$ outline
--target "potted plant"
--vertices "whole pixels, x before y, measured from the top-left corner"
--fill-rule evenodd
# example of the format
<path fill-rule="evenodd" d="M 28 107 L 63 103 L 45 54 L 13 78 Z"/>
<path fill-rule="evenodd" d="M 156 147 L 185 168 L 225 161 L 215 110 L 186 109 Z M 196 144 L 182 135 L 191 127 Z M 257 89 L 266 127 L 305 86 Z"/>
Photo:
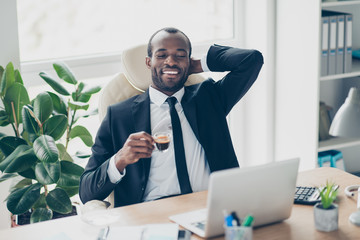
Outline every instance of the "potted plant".
<path fill-rule="evenodd" d="M 14 136 L 0 134 L 0 182 L 11 178 L 18 177 L 18 182 L 13 186 L 9 195 L 6 200 L 8 210 L 15 215 L 31 212 L 30 223 L 52 219 L 54 213 L 67 214 L 72 212 L 73 208 L 70 198 L 78 193 L 80 177 L 84 169 L 74 162 L 67 149 L 71 140 L 78 137 L 89 147 L 93 144 L 92 137 L 88 130 L 83 126 L 76 124 L 78 119 L 97 113 L 85 111 L 89 108 L 89 100 L 93 94 L 100 91 L 100 87 L 89 87 L 82 82 L 78 82 L 66 64 L 62 62 L 53 63 L 53 66 L 59 78 L 73 86 L 74 91 L 70 93 L 62 84 L 45 72 L 41 72 L 40 76 L 48 83 L 55 92 L 42 92 L 30 101 L 28 93 L 24 85 L 19 71 L 14 69 L 11 62 L 4 68 L 0 66 L 0 98 L 4 107 L 0 109 L 0 126 L 11 126 L 14 132 Z M 87 157 L 90 155 L 83 155 L 77 157 Z"/>
<path fill-rule="evenodd" d="M 322 231 L 328 232 L 333 231 L 338 229 L 338 205 L 334 203 L 338 193 L 334 183 L 330 183 L 327 181 L 326 185 L 322 187 L 318 188 L 319 194 L 320 194 L 321 202 L 317 203 L 314 207 L 314 214 L 315 226 L 317 230 Z"/>

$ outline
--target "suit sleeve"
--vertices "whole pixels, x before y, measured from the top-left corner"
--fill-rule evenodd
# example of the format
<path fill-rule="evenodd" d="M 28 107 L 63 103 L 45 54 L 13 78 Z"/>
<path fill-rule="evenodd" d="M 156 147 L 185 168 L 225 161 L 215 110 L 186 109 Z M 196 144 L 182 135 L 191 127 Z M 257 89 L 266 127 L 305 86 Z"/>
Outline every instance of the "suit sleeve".
<path fill-rule="evenodd" d="M 107 173 L 109 162 L 111 157 L 115 154 L 112 149 L 112 141 L 110 125 L 111 113 L 110 108 L 108 108 L 107 114 L 99 129 L 96 137 L 95 142 L 92 148 L 92 154 L 85 168 L 85 170 L 80 179 L 79 195 L 83 203 L 94 199 L 98 200 L 102 200 L 106 198 L 112 191 L 115 188 L 116 184 L 111 183 Z"/>
<path fill-rule="evenodd" d="M 263 56 L 259 51 L 250 49 L 241 49 L 224 46 L 214 45 L 209 48 L 207 58 L 207 64 L 210 70 L 214 72 L 229 72 L 224 78 L 214 84 L 224 110 L 225 115 L 227 115 L 235 104 L 243 97 L 253 84 L 257 78 L 263 64 Z"/>

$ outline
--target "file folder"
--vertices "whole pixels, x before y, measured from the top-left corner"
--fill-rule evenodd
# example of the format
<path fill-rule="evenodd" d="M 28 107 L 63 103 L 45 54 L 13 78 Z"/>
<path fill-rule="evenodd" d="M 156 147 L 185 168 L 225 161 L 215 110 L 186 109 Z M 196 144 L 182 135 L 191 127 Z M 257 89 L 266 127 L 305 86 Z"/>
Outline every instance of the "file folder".
<path fill-rule="evenodd" d="M 344 61 L 344 73 L 348 73 L 352 71 L 352 22 L 353 18 L 352 14 L 346 14 L 345 17 L 345 37 L 344 41 L 345 41 Z"/>
<path fill-rule="evenodd" d="M 344 49 L 345 27 L 344 23 L 345 19 L 345 15 L 338 15 L 337 18 L 337 38 L 336 43 L 337 41 L 336 56 L 336 74 L 340 74 L 344 73 Z"/>
<path fill-rule="evenodd" d="M 322 16 L 321 23 L 322 21 L 321 28 L 322 26 L 321 32 L 322 30 L 321 39 L 321 76 L 325 76 L 328 75 L 328 59 L 329 49 L 328 45 L 329 37 L 328 38 L 329 30 L 329 17 L 327 16 Z"/>
<path fill-rule="evenodd" d="M 337 17 L 336 15 L 332 15 L 330 16 L 329 17 L 329 24 L 330 22 L 329 31 L 329 50 L 328 75 L 332 75 L 336 74 L 336 46 L 337 26 Z"/>

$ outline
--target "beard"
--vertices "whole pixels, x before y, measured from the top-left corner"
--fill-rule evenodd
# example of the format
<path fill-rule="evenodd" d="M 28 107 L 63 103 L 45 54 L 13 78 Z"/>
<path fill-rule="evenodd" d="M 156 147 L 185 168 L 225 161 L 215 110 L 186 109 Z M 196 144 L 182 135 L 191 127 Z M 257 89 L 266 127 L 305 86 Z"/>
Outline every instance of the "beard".
<path fill-rule="evenodd" d="M 152 81 L 155 86 L 160 90 L 168 92 L 175 92 L 182 88 L 187 80 L 188 76 L 187 71 L 183 74 L 177 82 L 175 82 L 175 80 L 168 83 L 168 82 L 163 80 L 161 75 L 161 69 L 159 72 L 154 69 L 152 69 Z"/>

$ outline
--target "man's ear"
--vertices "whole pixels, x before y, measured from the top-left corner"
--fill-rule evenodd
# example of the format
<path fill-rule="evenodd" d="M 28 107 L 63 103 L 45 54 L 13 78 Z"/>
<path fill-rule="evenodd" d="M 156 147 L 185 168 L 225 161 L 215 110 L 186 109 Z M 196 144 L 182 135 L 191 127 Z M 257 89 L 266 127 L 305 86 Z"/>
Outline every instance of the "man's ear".
<path fill-rule="evenodd" d="M 151 69 L 151 58 L 147 56 L 145 60 L 146 65 L 148 69 Z"/>

